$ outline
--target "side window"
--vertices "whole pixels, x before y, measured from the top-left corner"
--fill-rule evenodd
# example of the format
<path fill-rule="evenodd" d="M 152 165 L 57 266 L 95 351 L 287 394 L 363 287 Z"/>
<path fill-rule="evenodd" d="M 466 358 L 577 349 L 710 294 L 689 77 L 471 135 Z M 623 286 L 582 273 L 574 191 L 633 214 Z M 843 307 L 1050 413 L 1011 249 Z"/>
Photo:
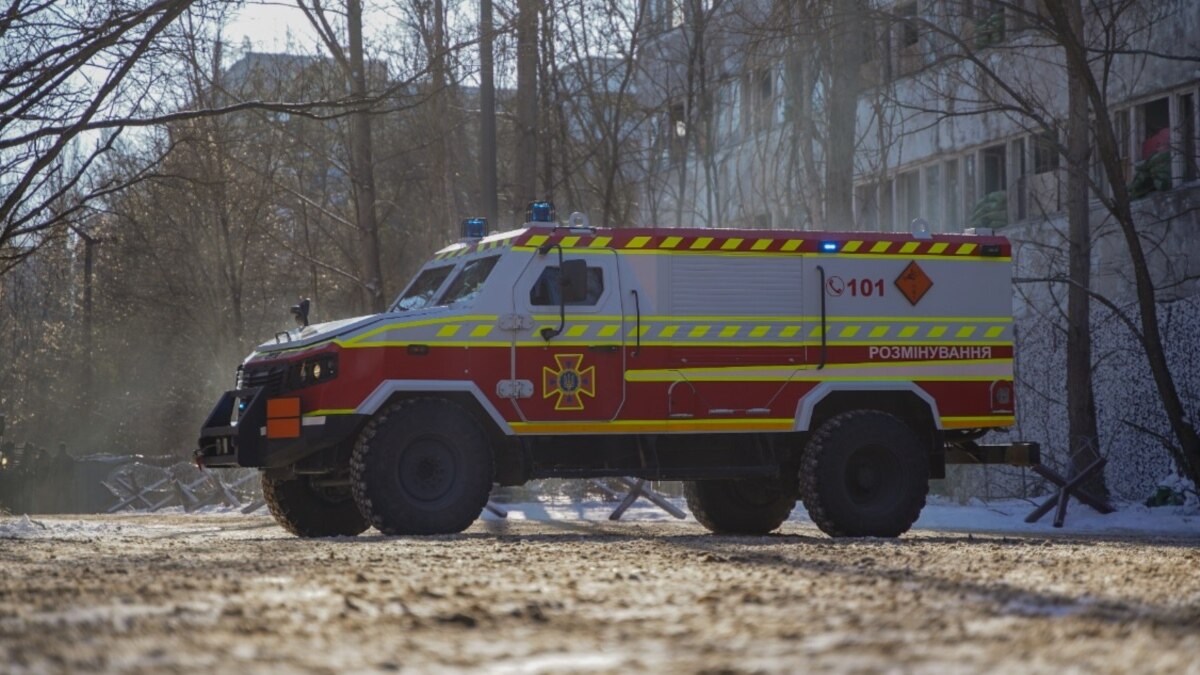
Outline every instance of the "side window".
<path fill-rule="evenodd" d="M 453 303 L 472 299 L 478 295 L 491 271 L 499 260 L 499 256 L 493 256 L 485 258 L 478 259 L 465 264 L 461 271 L 450 283 L 440 302 L 444 305 L 448 305 Z"/>
<path fill-rule="evenodd" d="M 530 289 L 530 304 L 536 306 L 559 306 L 560 288 L 559 284 L 560 270 L 558 266 L 547 266 Z M 589 266 L 587 270 L 588 285 L 586 300 L 566 303 L 570 306 L 595 306 L 599 301 L 604 289 L 602 268 Z"/>
<path fill-rule="evenodd" d="M 433 299 L 433 295 L 453 269 L 453 264 L 426 270 L 420 274 L 396 303 L 394 307 L 401 310 L 410 310 L 422 308 L 430 304 Z"/>

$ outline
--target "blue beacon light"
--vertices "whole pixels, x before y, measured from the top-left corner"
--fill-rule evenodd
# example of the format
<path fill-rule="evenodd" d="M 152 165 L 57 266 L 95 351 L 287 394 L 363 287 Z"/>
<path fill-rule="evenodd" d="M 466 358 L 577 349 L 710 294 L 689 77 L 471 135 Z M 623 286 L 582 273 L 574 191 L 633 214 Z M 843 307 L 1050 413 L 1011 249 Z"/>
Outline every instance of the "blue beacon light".
<path fill-rule="evenodd" d="M 553 203 L 548 201 L 534 201 L 529 204 L 527 208 L 527 222 L 554 222 L 556 218 L 556 212 Z"/>
<path fill-rule="evenodd" d="M 486 218 L 470 218 L 462 221 L 462 236 L 465 238 L 481 238 L 485 236 L 487 232 L 488 222 Z"/>
<path fill-rule="evenodd" d="M 837 252 L 839 247 L 838 242 L 828 241 L 820 243 L 820 250 L 823 252 Z"/>

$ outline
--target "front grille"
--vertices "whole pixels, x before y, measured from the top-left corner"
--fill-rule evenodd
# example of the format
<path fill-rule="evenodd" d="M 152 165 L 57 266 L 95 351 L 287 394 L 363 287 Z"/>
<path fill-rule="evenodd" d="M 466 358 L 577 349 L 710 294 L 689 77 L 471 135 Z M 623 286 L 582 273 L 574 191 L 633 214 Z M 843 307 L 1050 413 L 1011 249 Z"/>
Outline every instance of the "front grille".
<path fill-rule="evenodd" d="M 241 384 L 242 388 L 257 387 L 263 387 L 268 396 L 275 396 L 282 392 L 287 369 L 283 364 L 264 368 L 246 368 L 241 375 Z"/>

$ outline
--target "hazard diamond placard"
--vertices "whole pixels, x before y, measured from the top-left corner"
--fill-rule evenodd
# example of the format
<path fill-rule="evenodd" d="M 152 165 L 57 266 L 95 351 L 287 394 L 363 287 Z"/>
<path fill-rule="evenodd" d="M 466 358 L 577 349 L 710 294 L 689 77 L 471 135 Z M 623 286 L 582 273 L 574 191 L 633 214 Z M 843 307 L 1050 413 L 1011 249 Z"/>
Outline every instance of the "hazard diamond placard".
<path fill-rule="evenodd" d="M 933 285 L 932 281 L 919 265 L 913 260 L 903 271 L 895 281 L 895 285 L 914 307 Z"/>

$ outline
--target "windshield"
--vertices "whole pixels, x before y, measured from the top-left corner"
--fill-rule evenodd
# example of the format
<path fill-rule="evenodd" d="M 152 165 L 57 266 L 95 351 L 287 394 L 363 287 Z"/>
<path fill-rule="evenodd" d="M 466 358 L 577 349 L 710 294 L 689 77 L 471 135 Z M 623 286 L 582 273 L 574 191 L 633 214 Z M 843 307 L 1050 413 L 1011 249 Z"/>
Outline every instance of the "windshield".
<path fill-rule="evenodd" d="M 435 293 L 454 267 L 453 264 L 429 269 L 421 273 L 394 305 L 394 309 L 411 310 L 422 308 L 431 304 Z"/>
<path fill-rule="evenodd" d="M 487 278 L 499 259 L 498 255 L 467 262 L 461 271 L 451 282 L 441 300 L 441 304 L 446 305 L 475 298 L 481 290 Z"/>

